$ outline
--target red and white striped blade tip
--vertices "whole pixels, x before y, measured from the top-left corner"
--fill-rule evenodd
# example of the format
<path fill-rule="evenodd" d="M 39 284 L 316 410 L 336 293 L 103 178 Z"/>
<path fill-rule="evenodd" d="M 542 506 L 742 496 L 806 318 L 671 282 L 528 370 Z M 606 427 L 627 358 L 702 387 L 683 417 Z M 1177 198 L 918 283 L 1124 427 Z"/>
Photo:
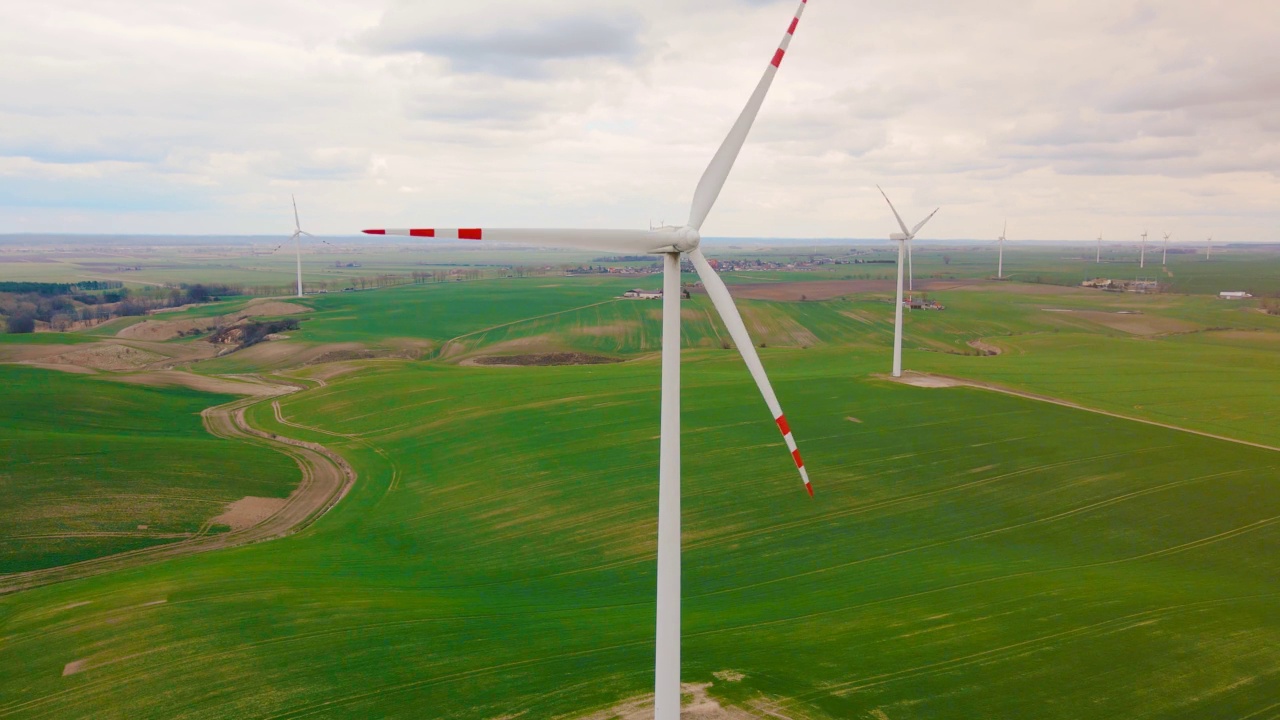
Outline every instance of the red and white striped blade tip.
<path fill-rule="evenodd" d="M 807 471 L 801 458 L 799 451 L 784 414 L 780 414 L 774 419 L 777 425 L 789 450 L 804 483 L 806 489 L 810 497 L 813 497 L 813 489 L 808 476 Z"/>

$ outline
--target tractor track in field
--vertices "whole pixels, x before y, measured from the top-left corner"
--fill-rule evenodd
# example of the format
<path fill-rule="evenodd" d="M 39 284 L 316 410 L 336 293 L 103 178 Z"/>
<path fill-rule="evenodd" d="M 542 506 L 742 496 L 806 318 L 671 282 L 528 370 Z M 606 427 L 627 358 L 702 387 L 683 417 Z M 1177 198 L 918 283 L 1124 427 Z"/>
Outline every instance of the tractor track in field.
<path fill-rule="evenodd" d="M 1248 446 L 1276 452 L 1280 452 L 1280 447 L 1213 433 L 1087 406 L 1061 398 L 1014 389 L 994 383 L 941 374 L 905 371 L 900 379 L 884 375 L 875 376 L 894 382 L 923 387 L 972 387 L 1057 405 L 1107 416 Z"/>
<path fill-rule="evenodd" d="M 211 534 L 211 521 L 206 521 L 199 531 L 185 539 L 65 565 L 0 576 L 0 595 L 48 584 L 91 576 L 171 558 L 254 543 L 286 536 L 309 525 L 343 499 L 357 478 L 356 472 L 341 455 L 322 445 L 266 432 L 250 426 L 245 417 L 246 410 L 251 406 L 300 389 L 296 384 L 274 383 L 279 393 L 252 396 L 205 409 L 201 414 L 206 430 L 213 435 L 231 440 L 260 444 L 287 455 L 296 461 L 302 474 L 301 481 L 280 508 L 253 526 Z"/>

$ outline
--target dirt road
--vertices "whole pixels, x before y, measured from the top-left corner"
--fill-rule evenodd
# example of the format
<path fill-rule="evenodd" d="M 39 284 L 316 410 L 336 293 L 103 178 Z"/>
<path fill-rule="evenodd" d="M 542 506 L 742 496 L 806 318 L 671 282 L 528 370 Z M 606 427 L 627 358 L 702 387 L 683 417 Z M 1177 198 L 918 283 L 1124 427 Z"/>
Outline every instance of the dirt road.
<path fill-rule="evenodd" d="M 1108 416 L 1202 436 L 1272 451 L 1280 452 L 1280 447 L 1273 446 L 1141 418 L 1086 406 L 1067 400 L 1010 388 L 992 383 L 945 375 L 907 371 L 899 379 L 884 375 L 875 376 L 888 380 L 921 387 L 935 388 L 968 386 L 1039 401 Z"/>
<path fill-rule="evenodd" d="M 238 399 L 229 403 L 209 408 L 201 413 L 209 433 L 232 440 L 264 444 L 295 459 L 303 475 L 300 484 L 275 512 L 250 527 L 210 535 L 210 523 L 206 523 L 196 535 L 184 540 L 57 567 L 0 576 L 0 594 L 107 572 L 170 558 L 268 540 L 285 536 L 315 521 L 344 497 L 356 480 L 356 473 L 340 455 L 321 445 L 264 432 L 249 426 L 245 418 L 245 410 L 252 405 L 298 389 L 294 386 L 277 384 L 278 392 Z"/>

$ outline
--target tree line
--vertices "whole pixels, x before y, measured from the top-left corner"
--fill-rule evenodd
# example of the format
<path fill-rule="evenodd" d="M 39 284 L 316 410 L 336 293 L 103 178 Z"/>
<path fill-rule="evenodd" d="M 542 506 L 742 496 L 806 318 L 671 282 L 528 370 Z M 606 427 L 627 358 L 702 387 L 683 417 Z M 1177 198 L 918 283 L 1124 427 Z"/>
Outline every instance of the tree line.
<path fill-rule="evenodd" d="M 93 281 L 73 284 L 10 282 L 0 283 L 0 314 L 9 333 L 34 333 L 38 322 L 47 323 L 51 330 L 65 331 L 77 326 L 97 324 L 116 317 L 142 315 L 152 310 L 216 301 L 224 296 L 242 293 L 239 288 L 223 284 L 185 284 L 171 288 L 130 289 L 115 281 Z"/>

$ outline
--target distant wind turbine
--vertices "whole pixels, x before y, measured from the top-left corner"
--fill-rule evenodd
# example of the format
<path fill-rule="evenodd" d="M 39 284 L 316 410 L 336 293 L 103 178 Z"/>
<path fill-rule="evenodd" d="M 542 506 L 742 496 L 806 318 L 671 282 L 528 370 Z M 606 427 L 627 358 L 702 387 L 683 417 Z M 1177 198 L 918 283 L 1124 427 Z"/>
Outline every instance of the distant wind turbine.
<path fill-rule="evenodd" d="M 1145 268 L 1145 249 L 1146 239 L 1148 235 L 1148 231 L 1144 231 L 1141 235 L 1142 241 L 1140 255 L 1140 268 Z"/>
<path fill-rule="evenodd" d="M 812 495 L 811 485 L 790 429 L 740 315 L 727 288 L 700 250 L 700 230 L 722 189 L 785 55 L 807 1 L 802 0 L 753 93 L 705 170 L 693 194 L 689 219 L 683 227 L 667 226 L 649 230 L 449 228 L 365 229 L 366 234 L 510 242 L 548 247 L 570 247 L 630 254 L 662 254 L 664 271 L 662 311 L 661 374 L 654 709 L 656 720 L 678 720 L 680 713 L 681 547 L 680 518 L 680 425 L 681 255 L 688 256 L 774 418 L 807 491 Z"/>
<path fill-rule="evenodd" d="M 1164 235 L 1164 243 L 1162 255 L 1162 266 L 1167 265 L 1167 255 L 1168 243 L 1171 233 L 1167 232 Z"/>
<path fill-rule="evenodd" d="M 1102 240 L 1102 236 L 1101 233 L 1097 239 L 1096 257 L 1095 262 L 1096 264 L 1100 264 L 1100 251 Z"/>
<path fill-rule="evenodd" d="M 997 279 L 1003 279 L 1002 263 L 1003 253 L 1003 245 L 1006 239 L 1007 229 L 1007 221 L 1006 219 L 1001 235 L 998 239 L 999 245 L 999 249 L 998 270 Z"/>
<path fill-rule="evenodd" d="M 311 237 L 315 237 L 307 232 L 301 230 L 297 207 L 295 198 L 291 195 L 295 217 L 295 230 L 290 239 L 295 242 L 295 252 L 297 279 L 297 297 L 303 297 L 303 291 L 300 252 L 300 237 L 304 235 Z"/>
<path fill-rule="evenodd" d="M 876 186 L 889 205 L 902 231 L 901 233 L 892 233 L 889 238 L 899 243 L 897 267 L 897 288 L 895 310 L 895 327 L 892 377 L 901 377 L 902 372 L 901 353 L 903 326 L 903 315 L 902 311 L 903 299 L 903 270 L 904 250 L 909 253 L 910 242 L 918 231 L 941 209 L 937 208 L 910 230 L 906 226 L 882 188 Z"/>
<path fill-rule="evenodd" d="M 1210 236 L 1207 241 L 1206 258 L 1206 262 L 1211 258 L 1212 242 L 1212 236 Z"/>

